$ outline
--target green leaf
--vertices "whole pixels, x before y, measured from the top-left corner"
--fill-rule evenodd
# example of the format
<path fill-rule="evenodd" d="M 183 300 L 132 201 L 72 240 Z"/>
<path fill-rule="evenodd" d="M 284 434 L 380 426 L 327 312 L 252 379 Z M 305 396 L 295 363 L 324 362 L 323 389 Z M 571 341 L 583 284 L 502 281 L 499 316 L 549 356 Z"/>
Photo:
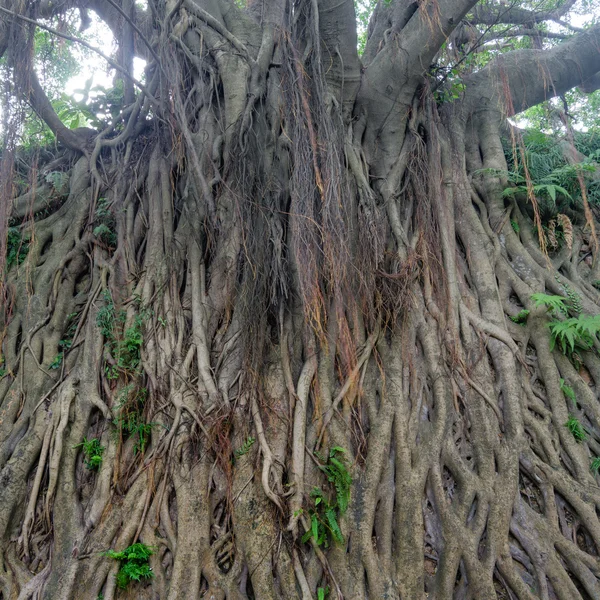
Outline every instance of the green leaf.
<path fill-rule="evenodd" d="M 556 313 L 567 314 L 568 312 L 567 307 L 565 303 L 566 299 L 564 297 L 555 295 L 549 295 L 541 293 L 536 293 L 531 296 L 531 299 L 537 307 L 545 306 L 549 312 Z"/>
<path fill-rule="evenodd" d="M 568 385 L 566 384 L 564 379 L 560 378 L 560 384 L 561 390 L 565 396 L 569 399 L 574 403 L 576 403 L 576 398 L 574 390 Z"/>
<path fill-rule="evenodd" d="M 330 508 L 325 511 L 325 516 L 330 530 L 333 538 L 336 542 L 340 543 L 344 543 L 344 538 L 338 523 L 337 519 L 336 514 L 333 508 Z"/>
<path fill-rule="evenodd" d="M 335 453 L 340 453 L 344 454 L 346 453 L 346 449 L 342 447 L 338 446 L 333 446 L 330 451 L 329 456 L 331 458 L 335 457 Z"/>
<path fill-rule="evenodd" d="M 311 517 L 311 526 L 312 536 L 318 543 L 319 537 L 319 526 L 318 519 L 315 513 Z"/>
<path fill-rule="evenodd" d="M 313 533 L 311 529 L 309 529 L 309 530 L 305 532 L 301 539 L 301 542 L 304 543 L 308 542 L 313 536 Z"/>
<path fill-rule="evenodd" d="M 573 436 L 576 442 L 581 442 L 586 440 L 587 434 L 584 428 L 575 416 L 570 415 L 565 425 L 570 432 Z"/>

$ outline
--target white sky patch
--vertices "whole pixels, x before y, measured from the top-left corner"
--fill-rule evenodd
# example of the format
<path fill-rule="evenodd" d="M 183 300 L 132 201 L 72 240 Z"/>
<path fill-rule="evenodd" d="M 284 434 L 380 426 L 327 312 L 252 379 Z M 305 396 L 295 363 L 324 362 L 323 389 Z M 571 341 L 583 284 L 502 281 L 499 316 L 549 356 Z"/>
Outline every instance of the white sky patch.
<path fill-rule="evenodd" d="M 114 83 L 115 70 L 98 54 L 91 52 L 74 49 L 80 61 L 81 69 L 79 73 L 68 80 L 64 90 L 66 94 L 73 97 L 76 101 L 80 101 L 83 97 L 78 91 L 84 89 L 88 81 L 92 78 L 91 89 L 98 86 L 108 89 L 112 87 Z M 95 13 L 91 12 L 92 22 L 87 33 L 91 35 L 90 44 L 107 56 L 113 57 L 117 49 L 117 44 L 109 27 L 97 17 Z M 140 58 L 134 57 L 134 77 L 139 81 L 143 80 L 144 72 L 147 62 Z M 148 4 L 139 1 L 139 5 Z M 91 92 L 92 98 L 95 92 Z"/>

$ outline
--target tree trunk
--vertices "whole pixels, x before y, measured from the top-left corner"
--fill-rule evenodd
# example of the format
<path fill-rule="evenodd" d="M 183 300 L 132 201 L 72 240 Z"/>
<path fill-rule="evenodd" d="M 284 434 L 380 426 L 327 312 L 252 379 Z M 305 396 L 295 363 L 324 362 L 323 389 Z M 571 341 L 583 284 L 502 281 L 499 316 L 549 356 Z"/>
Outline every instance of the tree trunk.
<path fill-rule="evenodd" d="M 442 104 L 429 87 L 423 73 L 474 0 L 378 6 L 362 64 L 357 55 L 352 3 L 269 0 L 241 9 L 226 0 L 151 2 L 152 16 L 126 3 L 88 2 L 115 31 L 128 31 L 121 53 L 131 46 L 133 28 L 113 3 L 136 21 L 135 52 L 149 60 L 144 87 L 112 126 L 90 141 L 89 131 L 63 138 L 68 146 L 43 174 L 61 172 L 64 185 L 38 185 L 11 200 L 10 225 L 20 227 L 23 257 L 6 264 L 1 312 L 0 451 L 0 599 L 159 598 L 356 599 L 600 599 L 600 489 L 589 460 L 600 453 L 599 357 L 593 346 L 575 364 L 557 347 L 551 352 L 548 312 L 530 299 L 536 291 L 577 298 L 584 314 L 600 314 L 594 236 L 577 226 L 572 246 L 548 258 L 531 232 L 531 222 L 518 203 L 504 197 L 506 163 L 501 138 L 507 116 L 590 79 L 600 70 L 599 25 L 550 50 L 513 53 L 467 78 L 461 98 Z M 128 563 L 105 554 L 140 542 L 151 548 L 151 575 L 120 590 L 118 574 Z M 29 101 L 60 132 L 37 80 Z M 564 424 L 575 415 L 588 432 L 579 442 Z M 524 327 L 511 321 L 523 308 L 530 311 Z M 99 440 L 98 461 L 82 442 Z M 575 404 L 564 394 L 565 384 L 575 390 Z M 4 2 L 13 13 L 26 9 Z"/>

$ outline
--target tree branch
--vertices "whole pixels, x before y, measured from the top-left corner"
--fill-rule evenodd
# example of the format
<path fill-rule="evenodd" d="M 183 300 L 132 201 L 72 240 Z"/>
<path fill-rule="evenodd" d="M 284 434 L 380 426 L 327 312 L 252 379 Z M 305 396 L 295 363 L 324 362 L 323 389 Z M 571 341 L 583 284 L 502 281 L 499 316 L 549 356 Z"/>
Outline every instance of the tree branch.
<path fill-rule="evenodd" d="M 570 89 L 583 84 L 600 71 L 600 23 L 549 50 L 522 50 L 509 53 L 500 57 L 485 68 L 465 79 L 467 86 L 465 105 L 469 111 L 494 107 L 500 108 L 509 116 L 563 93 Z"/>
<path fill-rule="evenodd" d="M 129 24 L 138 35 L 147 47 L 157 64 L 162 70 L 162 66 L 159 58 L 150 43 L 139 28 L 138 28 L 133 19 L 128 16 L 113 0 L 105 0 L 110 4 L 118 11 Z M 134 8 L 135 11 L 135 5 Z"/>
<path fill-rule="evenodd" d="M 600 89 L 600 72 L 593 75 L 585 80 L 583 82 L 579 87 L 584 93 L 589 94 L 599 89 Z"/>
<path fill-rule="evenodd" d="M 85 141 L 74 131 L 65 126 L 55 111 L 42 87 L 34 70 L 30 67 L 29 86 L 29 90 L 24 90 L 24 95 L 27 96 L 32 107 L 38 115 L 48 126 L 55 135 L 58 141 L 63 143 L 70 148 L 78 151 L 83 152 Z"/>
<path fill-rule="evenodd" d="M 114 68 L 128 78 L 152 100 L 152 95 L 148 93 L 146 87 L 140 82 L 129 74 L 126 69 L 96 48 L 85 41 L 75 37 L 58 31 L 39 22 L 9 10 L 0 6 L 0 11 L 25 22 L 32 24 L 57 36 L 79 44 L 87 48 L 100 56 L 110 64 Z"/>
<path fill-rule="evenodd" d="M 561 19 L 573 6 L 577 0 L 567 0 L 560 8 L 549 11 L 543 11 L 537 12 L 521 8 L 519 2 L 515 1 L 504 9 L 499 11 L 492 10 L 489 6 L 476 6 L 473 10 L 473 17 L 468 19 L 471 24 L 485 24 L 489 25 L 500 24 L 506 24 L 527 25 L 550 20 L 557 21 Z"/>
<path fill-rule="evenodd" d="M 570 35 L 562 33 L 545 31 L 541 31 L 534 28 L 520 28 L 501 32 L 492 32 L 483 37 L 483 44 L 494 40 L 524 36 L 534 37 L 548 39 L 565 39 L 570 37 Z"/>

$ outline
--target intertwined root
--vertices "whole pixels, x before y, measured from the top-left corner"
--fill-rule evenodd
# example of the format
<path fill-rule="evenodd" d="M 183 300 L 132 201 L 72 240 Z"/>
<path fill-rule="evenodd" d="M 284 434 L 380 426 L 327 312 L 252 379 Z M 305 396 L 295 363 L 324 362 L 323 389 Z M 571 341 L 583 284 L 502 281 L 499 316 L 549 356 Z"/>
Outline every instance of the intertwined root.
<path fill-rule="evenodd" d="M 548 315 L 531 301 L 532 293 L 575 294 L 588 315 L 600 311 L 593 271 L 579 258 L 585 232 L 575 226 L 571 243 L 549 259 L 540 250 L 517 203 L 505 207 L 501 183 L 490 173 L 506 167 L 500 140 L 500 113 L 471 118 L 461 130 L 449 115 L 439 117 L 433 98 L 415 101 L 405 137 L 389 151 L 390 178 L 375 178 L 367 168 L 360 121 L 346 131 L 321 63 L 300 53 L 308 38 L 319 47 L 314 21 L 275 40 L 273 29 L 265 30 L 259 56 L 248 57 L 246 45 L 199 8 L 159 57 L 171 78 L 149 73 L 148 94 L 164 99 L 159 111 L 142 93 L 116 137 L 101 135 L 82 159 L 60 154 L 52 169 L 69 174 L 68 189 L 31 191 L 14 201 L 13 218 L 27 240 L 26 258 L 6 274 L 0 317 L 4 376 L 0 381 L 0 599 L 97 597 L 180 598 L 317 598 L 329 588 L 330 598 L 600 598 L 598 483 L 589 461 L 600 453 L 596 386 L 600 365 L 595 348 L 581 353 L 581 365 L 549 346 Z M 125 592 L 116 588 L 121 564 L 105 554 L 108 549 L 123 550 L 138 541 L 151 548 L 152 575 Z M 340 481 L 345 474 L 353 480 L 347 508 Z M 524 309 L 530 313 L 524 326 L 508 320 Z M 151 109 L 165 118 L 145 123 Z M 565 395 L 565 382 L 574 391 L 575 403 Z M 224 39 L 237 53 L 221 51 Z"/>

